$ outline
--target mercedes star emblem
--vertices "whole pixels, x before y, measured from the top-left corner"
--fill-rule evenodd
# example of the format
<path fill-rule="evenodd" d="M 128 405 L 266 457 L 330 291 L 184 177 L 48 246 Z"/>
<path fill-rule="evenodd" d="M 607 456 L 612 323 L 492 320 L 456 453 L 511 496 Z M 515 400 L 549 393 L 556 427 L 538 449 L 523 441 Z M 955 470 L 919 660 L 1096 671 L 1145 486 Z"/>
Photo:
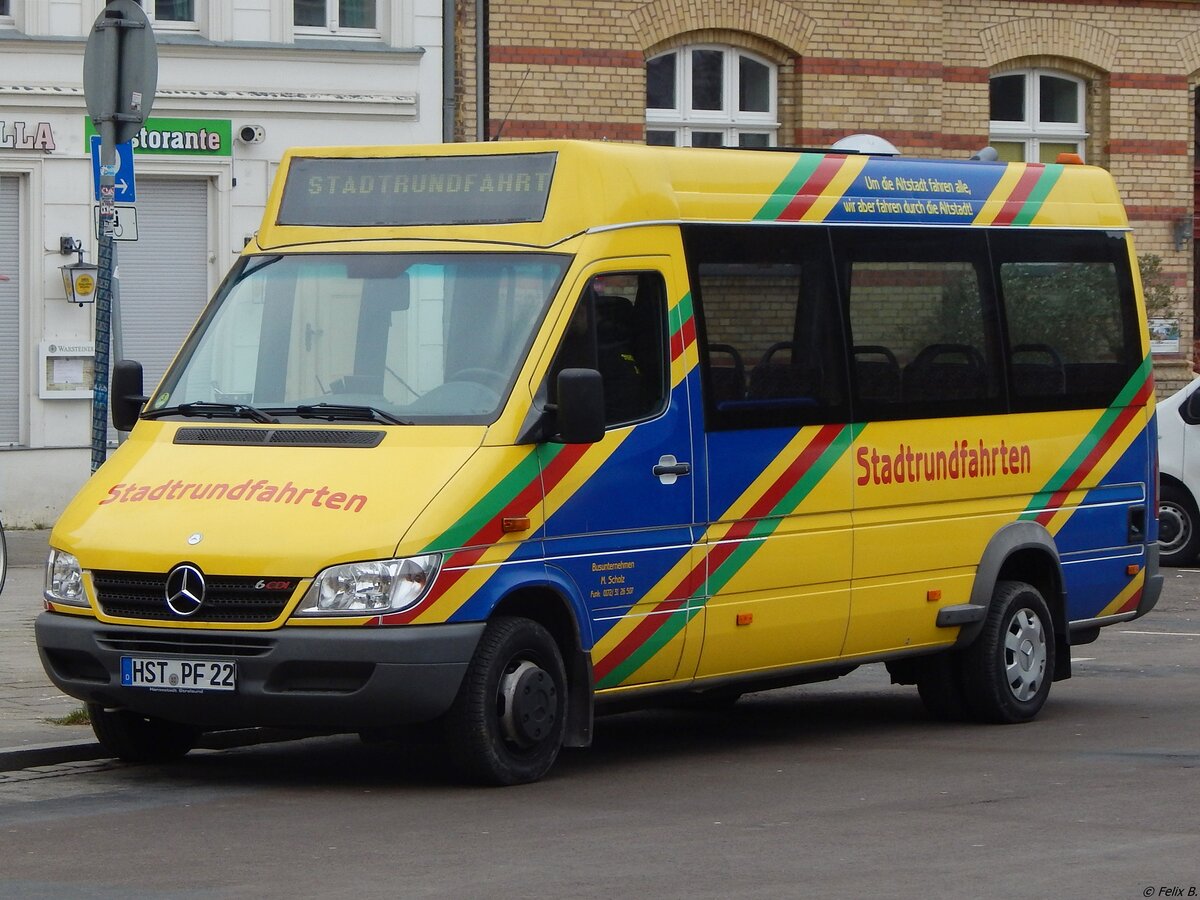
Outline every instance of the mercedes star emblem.
<path fill-rule="evenodd" d="M 195 614 L 201 607 L 205 593 L 205 584 L 203 575 L 198 568 L 190 564 L 182 564 L 177 566 L 168 574 L 165 587 L 165 597 L 168 608 L 177 615 L 185 617 Z"/>

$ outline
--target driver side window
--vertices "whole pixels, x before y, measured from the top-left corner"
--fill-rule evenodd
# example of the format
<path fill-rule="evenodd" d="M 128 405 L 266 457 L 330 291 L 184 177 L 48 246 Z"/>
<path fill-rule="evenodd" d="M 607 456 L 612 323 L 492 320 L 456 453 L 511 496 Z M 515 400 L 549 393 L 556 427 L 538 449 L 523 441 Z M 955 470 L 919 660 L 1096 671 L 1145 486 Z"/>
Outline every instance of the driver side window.
<path fill-rule="evenodd" d="M 668 395 L 668 371 L 665 284 L 658 272 L 623 272 L 594 275 L 582 292 L 553 366 L 549 387 L 551 402 L 556 402 L 556 374 L 563 369 L 576 367 L 593 368 L 601 373 L 604 389 L 606 427 L 622 425 L 650 418 L 665 409 Z"/>

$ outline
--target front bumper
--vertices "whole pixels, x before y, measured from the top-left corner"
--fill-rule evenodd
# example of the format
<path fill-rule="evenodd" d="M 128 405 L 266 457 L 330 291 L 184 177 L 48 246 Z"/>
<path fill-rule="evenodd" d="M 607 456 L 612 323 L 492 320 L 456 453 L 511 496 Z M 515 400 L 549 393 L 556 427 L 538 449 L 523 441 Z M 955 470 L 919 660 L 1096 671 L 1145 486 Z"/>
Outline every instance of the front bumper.
<path fill-rule="evenodd" d="M 108 625 L 89 618 L 42 612 L 34 624 L 41 661 L 52 682 L 65 693 L 78 699 L 209 729 L 245 727 L 268 727 L 354 731 L 433 720 L 445 712 L 453 701 L 484 628 L 483 622 L 382 628 L 296 627 L 267 632 L 167 629 Z M 234 660 L 237 666 L 236 692 L 189 692 L 128 687 L 121 684 L 120 661 L 122 657 Z"/>

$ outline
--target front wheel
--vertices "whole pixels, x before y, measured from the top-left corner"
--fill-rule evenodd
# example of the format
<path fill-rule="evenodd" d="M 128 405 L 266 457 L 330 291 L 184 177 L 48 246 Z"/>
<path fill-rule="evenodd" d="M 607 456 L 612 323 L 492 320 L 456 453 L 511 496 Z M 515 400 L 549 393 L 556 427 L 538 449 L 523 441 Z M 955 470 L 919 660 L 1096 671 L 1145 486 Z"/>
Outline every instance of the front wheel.
<path fill-rule="evenodd" d="M 96 703 L 88 703 L 87 710 L 95 736 L 105 750 L 123 761 L 138 763 L 171 761 L 182 757 L 194 747 L 201 734 L 199 729 L 157 718 L 143 716 L 131 711 L 122 709 L 110 710 Z"/>
<path fill-rule="evenodd" d="M 1054 630 L 1048 606 L 1039 591 L 1030 584 L 1016 581 L 1002 581 L 997 584 L 984 626 L 976 641 L 963 651 L 962 664 L 964 697 L 972 712 L 981 720 L 998 723 L 1017 723 L 1033 719 L 1045 703 L 1054 674 Z"/>
<path fill-rule="evenodd" d="M 542 625 L 525 618 L 499 616 L 488 623 L 453 704 L 444 721 L 449 755 L 458 770 L 470 780 L 493 785 L 512 785 L 537 781 L 550 770 L 562 746 L 565 730 L 567 684 L 564 665 L 556 641 Z"/>

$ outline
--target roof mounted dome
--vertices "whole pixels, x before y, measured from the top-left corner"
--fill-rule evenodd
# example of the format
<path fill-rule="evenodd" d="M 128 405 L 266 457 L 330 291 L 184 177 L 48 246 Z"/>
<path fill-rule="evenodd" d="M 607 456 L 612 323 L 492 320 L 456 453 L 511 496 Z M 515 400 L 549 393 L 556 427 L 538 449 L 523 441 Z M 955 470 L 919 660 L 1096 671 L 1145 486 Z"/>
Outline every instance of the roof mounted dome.
<path fill-rule="evenodd" d="M 851 135 L 840 139 L 831 146 L 833 150 L 847 151 L 862 154 L 894 156 L 900 155 L 900 151 L 887 140 L 877 135 L 861 133 Z"/>

